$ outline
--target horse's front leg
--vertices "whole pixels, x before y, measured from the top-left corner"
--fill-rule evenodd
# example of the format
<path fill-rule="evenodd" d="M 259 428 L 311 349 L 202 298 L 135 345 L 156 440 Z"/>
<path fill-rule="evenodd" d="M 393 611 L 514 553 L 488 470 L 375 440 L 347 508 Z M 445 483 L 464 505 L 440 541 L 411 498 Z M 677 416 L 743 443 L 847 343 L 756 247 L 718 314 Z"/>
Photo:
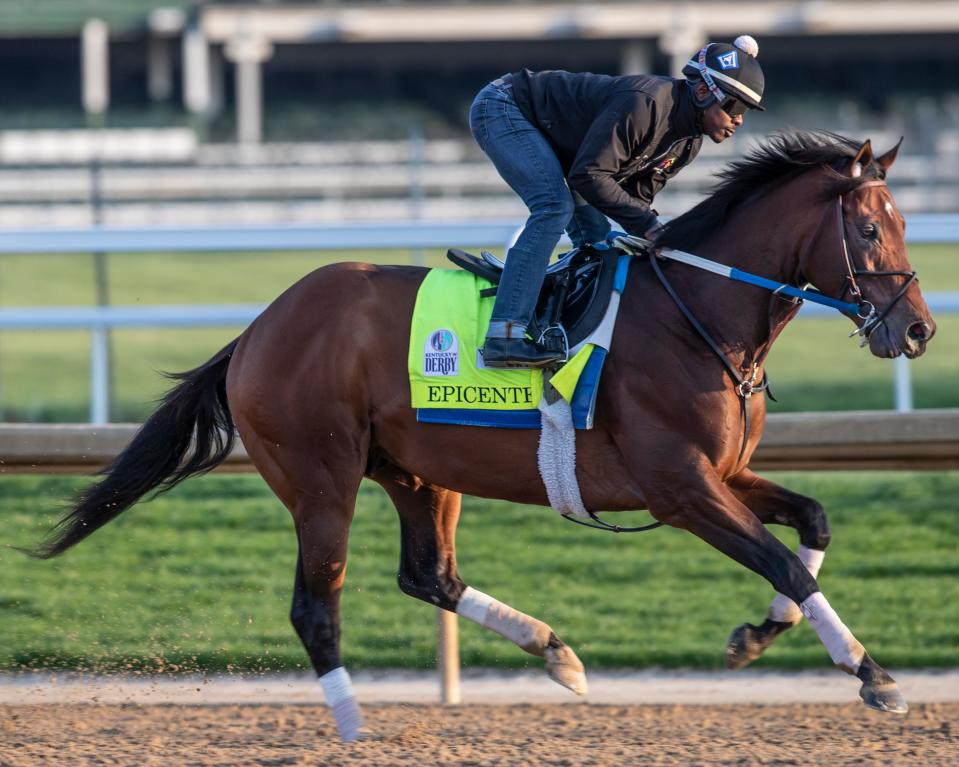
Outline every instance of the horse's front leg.
<path fill-rule="evenodd" d="M 817 578 L 831 534 L 825 512 L 817 501 L 784 488 L 747 469 L 727 481 L 727 485 L 739 501 L 752 511 L 763 524 L 780 524 L 795 528 L 799 534 L 800 544 L 797 554 L 812 576 Z M 725 656 L 726 667 L 735 670 L 743 668 L 761 656 L 777 637 L 802 620 L 802 613 L 798 605 L 784 594 L 777 593 L 772 601 L 766 618 L 761 625 L 743 624 L 733 630 L 727 642 Z"/>
<path fill-rule="evenodd" d="M 845 625 L 820 591 L 815 579 L 801 560 L 769 532 L 755 514 L 743 505 L 719 478 L 710 463 L 703 456 L 688 456 L 681 470 L 671 467 L 653 471 L 645 488 L 650 510 L 657 519 L 672 526 L 688 530 L 736 561 L 766 578 L 776 591 L 796 603 L 825 646 L 835 665 L 862 680 L 860 695 L 867 705 L 878 710 L 904 713 L 908 708 L 895 682 L 866 652 L 862 645 Z"/>

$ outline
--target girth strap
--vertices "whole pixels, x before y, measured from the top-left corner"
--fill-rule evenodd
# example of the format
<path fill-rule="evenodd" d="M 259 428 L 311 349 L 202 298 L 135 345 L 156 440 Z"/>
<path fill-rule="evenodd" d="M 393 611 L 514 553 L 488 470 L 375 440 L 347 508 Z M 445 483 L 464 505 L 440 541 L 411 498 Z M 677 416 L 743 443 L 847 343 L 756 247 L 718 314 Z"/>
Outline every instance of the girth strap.
<path fill-rule="evenodd" d="M 584 521 L 568 515 L 563 515 L 564 519 L 594 529 L 617 533 L 622 533 L 641 532 L 651 530 L 663 526 L 663 523 L 658 521 L 642 526 L 626 527 L 610 524 L 598 517 L 594 512 L 587 510 L 589 516 L 596 524 Z"/>

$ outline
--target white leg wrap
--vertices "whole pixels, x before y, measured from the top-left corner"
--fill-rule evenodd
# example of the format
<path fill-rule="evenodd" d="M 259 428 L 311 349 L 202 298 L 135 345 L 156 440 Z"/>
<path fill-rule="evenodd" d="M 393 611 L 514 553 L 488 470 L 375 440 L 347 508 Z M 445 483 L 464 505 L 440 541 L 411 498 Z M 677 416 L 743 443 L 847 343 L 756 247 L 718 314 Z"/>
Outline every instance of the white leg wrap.
<path fill-rule="evenodd" d="M 493 631 L 510 640 L 529 653 L 540 656 L 544 654 L 551 632 L 550 627 L 541 621 L 524 614 L 480 591 L 467 587 L 460 598 L 456 610 L 457 614 Z"/>
<path fill-rule="evenodd" d="M 576 454 L 575 433 L 570 406 L 563 398 L 549 405 L 543 398 L 539 405 L 542 425 L 538 450 L 538 465 L 551 507 L 561 514 L 584 518 L 590 518 L 583 503 L 575 471 Z"/>
<path fill-rule="evenodd" d="M 775 621 L 794 624 L 800 622 L 802 618 L 802 613 L 798 605 L 783 594 L 777 593 L 770 606 L 768 617 Z M 824 558 L 825 551 L 810 549 L 800 544 L 797 555 L 813 577 L 817 577 Z"/>
<path fill-rule="evenodd" d="M 809 621 L 826 648 L 834 663 L 853 675 L 857 672 L 865 654 L 864 648 L 842 622 L 821 592 L 815 592 L 800 605 L 802 613 Z"/>
<path fill-rule="evenodd" d="M 332 710 L 342 741 L 353 741 L 362 736 L 363 718 L 353 693 L 351 681 L 348 673 L 343 667 L 339 667 L 320 677 L 319 680 L 328 704 Z"/>

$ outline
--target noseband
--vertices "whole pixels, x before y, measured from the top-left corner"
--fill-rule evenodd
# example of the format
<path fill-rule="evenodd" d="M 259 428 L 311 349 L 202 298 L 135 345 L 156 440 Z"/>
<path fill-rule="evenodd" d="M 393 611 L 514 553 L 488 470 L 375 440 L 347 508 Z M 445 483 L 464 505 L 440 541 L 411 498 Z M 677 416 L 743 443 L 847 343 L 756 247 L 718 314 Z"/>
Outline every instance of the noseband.
<path fill-rule="evenodd" d="M 848 293 L 858 307 L 857 317 L 863 321 L 859 327 L 850 333 L 849 338 L 858 334 L 861 338 L 860 346 L 866 345 L 872 332 L 882 323 L 896 304 L 904 295 L 916 277 L 916 271 L 874 270 L 860 269 L 855 266 L 849 253 L 845 229 L 845 221 L 843 213 L 843 196 L 839 195 L 837 203 L 839 233 L 846 270 L 846 275 L 843 290 L 838 299 L 843 300 Z M 898 292 L 882 311 L 878 312 L 874 304 L 865 298 L 859 286 L 857 277 L 903 276 L 907 278 Z M 864 188 L 886 186 L 886 181 L 878 179 L 874 179 L 865 182 L 852 191 L 858 191 Z"/>

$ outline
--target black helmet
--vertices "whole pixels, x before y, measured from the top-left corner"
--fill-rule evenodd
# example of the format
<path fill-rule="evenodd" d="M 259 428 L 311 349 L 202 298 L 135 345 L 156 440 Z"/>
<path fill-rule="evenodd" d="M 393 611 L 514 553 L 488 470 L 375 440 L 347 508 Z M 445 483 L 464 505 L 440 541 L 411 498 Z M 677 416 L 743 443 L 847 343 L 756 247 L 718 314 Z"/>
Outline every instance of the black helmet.
<path fill-rule="evenodd" d="M 687 80 L 704 82 L 717 102 L 721 103 L 731 95 L 751 108 L 765 111 L 760 103 L 764 88 L 764 76 L 757 59 L 758 53 L 758 45 L 754 39 L 746 34 L 736 38 L 734 45 L 723 43 L 709 43 L 687 62 L 682 71 Z"/>

